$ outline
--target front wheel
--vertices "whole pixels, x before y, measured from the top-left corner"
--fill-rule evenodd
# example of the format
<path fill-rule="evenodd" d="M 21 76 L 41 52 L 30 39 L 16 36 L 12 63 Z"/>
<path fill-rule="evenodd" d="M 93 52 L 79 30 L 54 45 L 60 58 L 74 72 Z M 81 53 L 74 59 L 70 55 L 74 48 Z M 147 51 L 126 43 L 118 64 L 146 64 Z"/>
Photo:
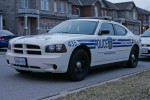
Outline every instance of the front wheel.
<path fill-rule="evenodd" d="M 89 66 L 90 64 L 89 57 L 86 51 L 81 49 L 77 50 L 76 50 L 71 57 L 70 60 L 67 73 L 68 76 L 71 81 L 80 81 L 84 79 L 88 72 Z"/>
<path fill-rule="evenodd" d="M 135 68 L 137 65 L 138 64 L 139 52 L 138 48 L 134 46 L 131 51 L 130 54 L 129 59 L 127 63 L 127 67 L 131 68 Z"/>

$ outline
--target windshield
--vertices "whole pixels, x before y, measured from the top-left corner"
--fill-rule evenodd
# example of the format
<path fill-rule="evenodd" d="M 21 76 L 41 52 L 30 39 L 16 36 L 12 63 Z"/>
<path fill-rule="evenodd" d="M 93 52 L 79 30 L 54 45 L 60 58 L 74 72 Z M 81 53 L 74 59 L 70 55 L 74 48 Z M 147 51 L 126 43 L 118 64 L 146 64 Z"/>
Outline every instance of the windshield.
<path fill-rule="evenodd" d="M 145 31 L 141 36 L 142 37 L 150 37 L 150 29 L 149 29 Z"/>
<path fill-rule="evenodd" d="M 72 21 L 65 21 L 56 26 L 48 32 L 49 34 L 54 33 L 63 33 L 74 34 L 78 34 L 93 35 L 94 34 L 97 27 L 98 21 L 94 21 L 80 20 L 74 20 Z"/>

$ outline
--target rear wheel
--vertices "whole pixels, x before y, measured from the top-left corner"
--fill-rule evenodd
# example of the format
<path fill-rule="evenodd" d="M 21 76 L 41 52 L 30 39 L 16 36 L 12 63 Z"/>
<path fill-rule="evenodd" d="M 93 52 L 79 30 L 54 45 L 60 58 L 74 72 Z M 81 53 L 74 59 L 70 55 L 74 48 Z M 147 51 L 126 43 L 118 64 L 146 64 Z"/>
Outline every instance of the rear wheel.
<path fill-rule="evenodd" d="M 136 67 L 138 63 L 139 53 L 139 52 L 138 48 L 134 46 L 131 51 L 130 54 L 130 55 L 129 59 L 127 63 L 127 67 L 132 68 Z"/>
<path fill-rule="evenodd" d="M 80 81 L 84 79 L 88 72 L 89 66 L 90 64 L 89 57 L 86 51 L 81 49 L 77 50 L 76 50 L 71 57 L 69 64 L 68 70 L 67 74 L 70 80 L 73 81 Z"/>
<path fill-rule="evenodd" d="M 33 72 L 30 71 L 18 70 L 16 68 L 16 71 L 22 74 L 29 74 Z"/>

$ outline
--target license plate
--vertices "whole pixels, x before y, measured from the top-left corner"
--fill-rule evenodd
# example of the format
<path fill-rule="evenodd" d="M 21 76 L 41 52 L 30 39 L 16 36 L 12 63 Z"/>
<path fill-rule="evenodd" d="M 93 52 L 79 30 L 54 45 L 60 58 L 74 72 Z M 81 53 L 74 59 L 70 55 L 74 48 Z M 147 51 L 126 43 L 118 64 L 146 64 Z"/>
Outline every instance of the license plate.
<path fill-rule="evenodd" d="M 143 48 L 142 51 L 142 53 L 148 53 L 148 49 Z"/>
<path fill-rule="evenodd" d="M 15 64 L 18 65 L 26 66 L 27 64 L 26 58 L 18 57 L 13 58 L 15 59 Z"/>

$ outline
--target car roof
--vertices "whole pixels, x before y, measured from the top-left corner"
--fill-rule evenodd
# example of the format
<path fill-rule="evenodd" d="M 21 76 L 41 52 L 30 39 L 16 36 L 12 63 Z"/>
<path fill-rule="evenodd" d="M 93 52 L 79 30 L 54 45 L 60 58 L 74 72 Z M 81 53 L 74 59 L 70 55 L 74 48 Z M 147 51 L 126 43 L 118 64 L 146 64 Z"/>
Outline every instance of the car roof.
<path fill-rule="evenodd" d="M 91 21 L 107 21 L 108 23 L 108 20 L 95 19 L 87 18 L 83 19 L 85 18 L 80 18 L 82 19 L 71 19 L 68 21 L 74 21 L 78 20 Z"/>
<path fill-rule="evenodd" d="M 14 34 L 7 30 L 0 30 L 0 35 L 14 35 Z"/>

